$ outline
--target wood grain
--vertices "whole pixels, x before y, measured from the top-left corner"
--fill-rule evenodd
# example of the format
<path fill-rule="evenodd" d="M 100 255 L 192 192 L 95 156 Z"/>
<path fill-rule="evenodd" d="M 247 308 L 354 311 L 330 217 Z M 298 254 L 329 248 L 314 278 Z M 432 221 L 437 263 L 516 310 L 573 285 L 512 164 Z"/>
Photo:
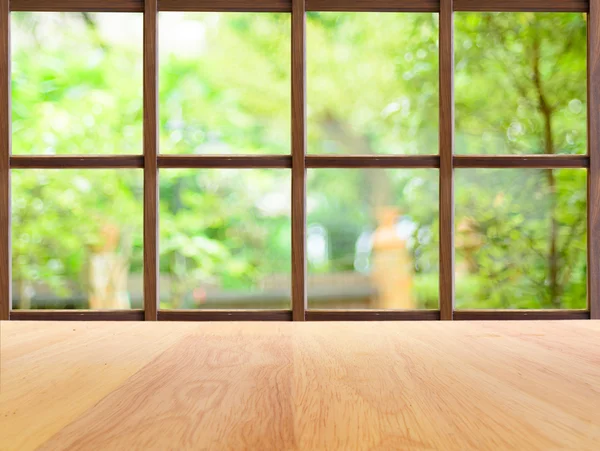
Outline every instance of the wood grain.
<path fill-rule="evenodd" d="M 307 155 L 305 160 L 307 168 L 439 168 L 441 158 L 437 155 L 426 155 L 422 156 L 412 155 Z"/>
<path fill-rule="evenodd" d="M 439 182 L 439 257 L 440 261 L 439 286 L 440 318 L 444 320 L 452 320 L 454 308 L 454 175 L 453 164 L 454 142 L 454 85 L 453 12 L 453 0 L 441 0 L 439 20 L 439 149 L 440 159 Z"/>
<path fill-rule="evenodd" d="M 10 167 L 16 169 L 96 169 L 119 168 L 142 168 L 144 165 L 144 157 L 140 155 L 39 155 L 35 156 L 17 155 L 10 156 Z"/>
<path fill-rule="evenodd" d="M 12 310 L 10 314 L 10 320 L 38 321 L 140 321 L 144 319 L 144 311 L 133 309 L 131 310 Z"/>
<path fill-rule="evenodd" d="M 10 21 L 9 0 L 0 0 L 0 320 L 8 320 L 12 302 L 11 283 L 11 198 L 10 165 L 11 141 L 11 132 L 10 63 Z"/>
<path fill-rule="evenodd" d="M 158 156 L 158 164 L 159 168 L 292 168 L 292 159 L 291 155 L 163 155 Z"/>
<path fill-rule="evenodd" d="M 538 168 L 542 169 L 563 168 L 585 168 L 589 166 L 590 158 L 586 155 L 558 155 L 555 154 L 551 155 L 459 155 L 455 155 L 453 159 L 454 168 Z"/>
<path fill-rule="evenodd" d="M 304 321 L 307 307 L 307 292 L 306 283 L 307 269 L 305 244 L 306 240 L 306 168 L 305 164 L 306 148 L 306 44 L 305 28 L 306 24 L 305 0 L 292 0 L 291 63 L 291 100 L 292 110 L 291 114 L 292 158 L 292 179 L 291 200 L 292 210 L 291 214 L 292 270 L 292 312 L 294 321 Z"/>
<path fill-rule="evenodd" d="M 158 123 L 158 55 L 157 36 L 158 30 L 157 21 L 158 17 L 157 0 L 145 0 L 144 25 L 144 76 L 143 80 L 144 94 L 144 223 L 144 302 L 145 321 L 156 321 L 159 304 L 159 289 L 158 282 L 159 278 L 158 247 L 159 236 L 158 215 L 159 190 L 158 181 L 158 164 L 157 160 L 159 136 Z"/>
<path fill-rule="evenodd" d="M 449 450 L 550 449 L 595 450 L 600 439 L 600 421 L 596 413 L 600 400 L 600 321 L 535 321 L 531 322 L 459 322 L 353 323 L 158 323 L 48 323 L 20 322 L 4 323 L 1 333 L 2 375 L 0 397 L 0 417 L 3 423 L 0 445 L 1 450 L 135 449 L 445 449 Z"/>
<path fill-rule="evenodd" d="M 54 322 L 28 322 L 14 321 L 2 324 L 0 331 L 1 376 L 0 381 L 0 449 L 7 451 L 35 449 L 51 438 L 60 429 L 75 421 L 91 407 L 122 385 L 141 368 L 148 364 L 160 353 L 174 344 L 191 329 L 185 324 L 178 324 L 177 328 L 166 334 L 157 328 L 161 325 L 144 323 Z M 107 332 L 112 336 L 107 339 Z"/>
<path fill-rule="evenodd" d="M 588 15 L 588 59 L 587 63 L 588 73 L 587 87 L 588 103 L 588 151 L 589 159 L 588 182 L 587 186 L 588 190 L 588 227 L 587 231 L 588 259 L 587 285 L 588 289 L 588 305 L 592 319 L 600 319 L 600 4 L 598 0 L 593 0 L 590 5 L 590 11 Z"/>

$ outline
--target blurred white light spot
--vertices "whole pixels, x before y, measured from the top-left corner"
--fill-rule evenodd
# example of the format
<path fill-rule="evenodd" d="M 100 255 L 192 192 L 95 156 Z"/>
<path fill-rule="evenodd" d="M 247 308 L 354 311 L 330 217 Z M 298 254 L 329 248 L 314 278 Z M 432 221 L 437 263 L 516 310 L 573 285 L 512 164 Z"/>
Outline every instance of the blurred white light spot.
<path fill-rule="evenodd" d="M 571 112 L 575 114 L 579 114 L 582 110 L 583 109 L 582 102 L 578 99 L 572 99 L 569 103 L 568 105 Z"/>
<path fill-rule="evenodd" d="M 328 240 L 326 228 L 318 224 L 313 224 L 308 227 L 307 232 L 307 258 L 310 263 L 316 265 L 321 265 L 327 262 L 328 258 Z"/>
<path fill-rule="evenodd" d="M 91 185 L 88 179 L 80 176 L 77 176 L 73 178 L 73 184 L 78 191 L 83 192 L 89 192 L 91 188 Z"/>

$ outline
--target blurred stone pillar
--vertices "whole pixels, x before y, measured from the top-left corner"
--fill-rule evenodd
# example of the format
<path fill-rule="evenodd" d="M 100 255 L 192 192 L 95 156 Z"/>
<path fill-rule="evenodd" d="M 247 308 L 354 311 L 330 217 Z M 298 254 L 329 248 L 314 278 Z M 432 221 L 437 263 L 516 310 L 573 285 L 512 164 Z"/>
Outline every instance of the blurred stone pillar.
<path fill-rule="evenodd" d="M 131 308 L 128 290 L 128 278 L 129 262 L 127 257 L 119 254 L 117 250 L 120 237 L 120 232 L 117 226 L 105 225 L 101 231 L 101 240 L 102 244 L 93 249 L 90 259 L 89 270 L 89 309 L 127 309 Z"/>
<path fill-rule="evenodd" d="M 413 282 L 413 264 L 404 240 L 398 236 L 396 229 L 396 221 L 399 215 L 399 210 L 394 207 L 383 207 L 377 211 L 378 226 L 373 235 L 371 275 L 372 281 L 377 292 L 373 307 L 383 309 L 409 309 L 416 308 L 412 292 Z"/>

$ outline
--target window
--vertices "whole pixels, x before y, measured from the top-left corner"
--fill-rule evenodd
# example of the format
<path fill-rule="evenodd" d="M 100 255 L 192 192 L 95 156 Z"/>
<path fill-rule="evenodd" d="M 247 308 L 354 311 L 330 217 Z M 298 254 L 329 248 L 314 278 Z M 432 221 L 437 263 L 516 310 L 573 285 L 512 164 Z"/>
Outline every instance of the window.
<path fill-rule="evenodd" d="M 586 173 L 580 169 L 456 169 L 456 308 L 541 309 L 573 308 L 582 309 L 586 308 Z"/>
<path fill-rule="evenodd" d="M 401 2 L 334 0 L 280 2 L 265 0 L 230 5 L 218 0 L 91 1 L 82 6 L 73 2 L 0 0 L 0 319 L 257 320 L 370 320 L 579 319 L 600 317 L 600 140 L 600 8 L 585 0 L 530 0 L 519 2 L 454 0 Z"/>
<path fill-rule="evenodd" d="M 70 170 L 17 169 L 12 172 L 12 252 L 13 309 L 121 309 L 140 308 L 143 304 L 143 243 L 142 239 L 143 203 L 143 184 L 142 171 L 138 169 Z"/>
<path fill-rule="evenodd" d="M 161 152 L 171 154 L 290 154 L 290 14 L 240 13 L 194 13 L 160 12 L 159 17 L 159 59 Z"/>
<path fill-rule="evenodd" d="M 307 248 L 308 270 L 308 308 L 383 309 L 437 309 L 439 296 L 438 185 L 437 171 L 429 169 L 309 169 L 307 185 Z"/>
<path fill-rule="evenodd" d="M 160 176 L 160 268 L 161 306 L 170 309 L 253 309 L 287 309 L 291 308 L 290 293 L 291 232 L 290 215 L 290 173 L 283 169 L 164 169 Z"/>
<path fill-rule="evenodd" d="M 14 155 L 47 155 L 142 154 L 142 135 L 143 98 L 142 91 L 142 14 L 95 13 L 87 14 L 76 13 L 16 12 L 11 15 L 12 72 L 12 150 Z"/>
<path fill-rule="evenodd" d="M 312 154 L 436 154 L 438 150 L 438 68 L 438 51 L 436 43 L 438 36 L 437 13 L 315 13 L 307 15 L 307 100 L 308 152 Z"/>

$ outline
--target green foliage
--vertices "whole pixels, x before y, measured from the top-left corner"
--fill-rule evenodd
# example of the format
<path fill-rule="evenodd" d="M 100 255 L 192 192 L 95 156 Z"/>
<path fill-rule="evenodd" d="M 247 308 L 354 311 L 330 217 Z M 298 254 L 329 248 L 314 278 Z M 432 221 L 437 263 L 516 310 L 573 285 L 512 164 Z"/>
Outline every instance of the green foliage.
<path fill-rule="evenodd" d="M 307 23 L 308 152 L 312 153 L 363 154 L 435 154 L 438 147 L 438 27 L 436 14 L 309 13 Z M 160 145 L 162 153 L 286 154 L 290 152 L 290 16 L 285 14 L 160 13 Z M 586 153 L 585 16 L 581 14 L 502 13 L 492 14 L 456 13 L 456 154 L 513 154 Z M 13 153 L 18 154 L 140 154 L 142 147 L 142 86 L 141 15 L 13 13 Z M 468 308 L 584 308 L 586 295 L 586 195 L 584 170 L 456 170 L 457 306 Z M 163 307 L 195 306 L 198 288 L 254 292 L 282 274 L 289 277 L 273 284 L 289 290 L 290 254 L 290 175 L 288 170 L 165 170 L 160 171 L 160 270 L 171 281 L 163 287 Z M 89 254 L 102 244 L 102 227 L 115 224 L 122 233 L 119 252 L 129 256 L 131 273 L 142 273 L 142 175 L 140 170 L 44 171 L 13 171 L 13 276 L 19 293 L 41 280 L 59 297 L 84 292 Z M 395 206 L 401 212 L 414 274 L 414 295 L 420 307 L 438 307 L 438 176 L 435 170 L 338 170 L 308 170 L 308 223 L 326 229 L 328 240 L 327 261 L 308 261 L 311 274 L 369 270 L 369 253 L 356 244 L 375 230 L 381 207 Z"/>

